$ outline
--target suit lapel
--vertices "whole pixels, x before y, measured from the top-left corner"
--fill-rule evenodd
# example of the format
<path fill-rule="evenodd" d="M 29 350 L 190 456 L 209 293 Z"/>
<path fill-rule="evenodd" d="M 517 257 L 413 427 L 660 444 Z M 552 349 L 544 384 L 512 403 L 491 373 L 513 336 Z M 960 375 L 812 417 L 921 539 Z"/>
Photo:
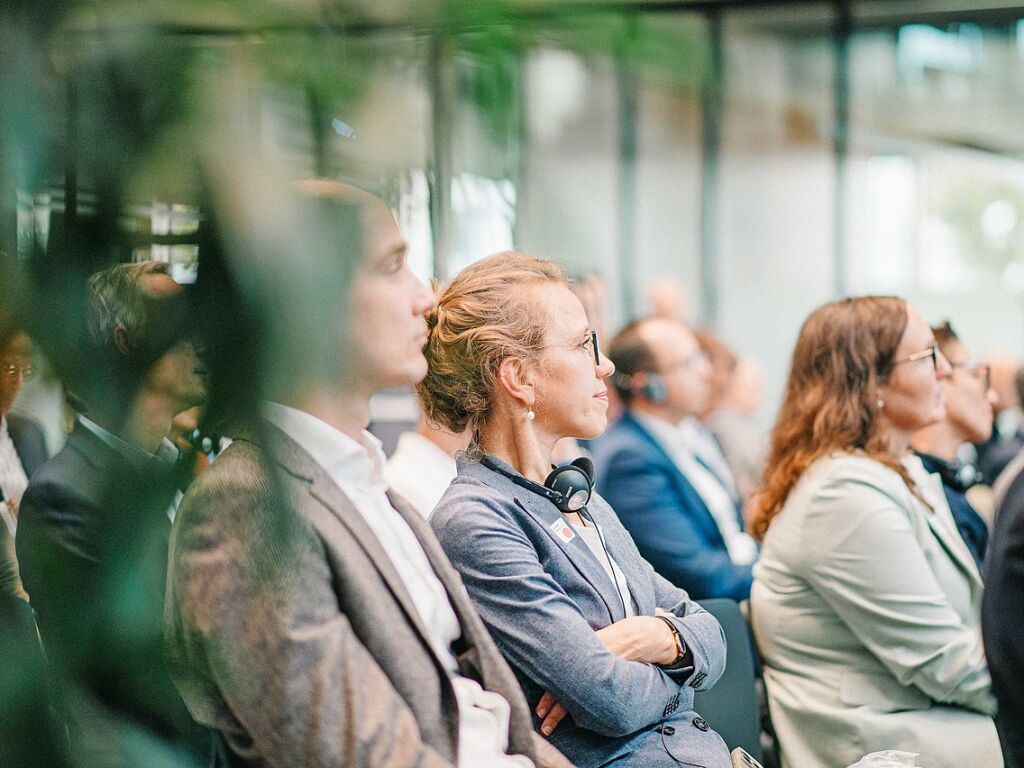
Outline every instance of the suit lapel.
<path fill-rule="evenodd" d="M 469 463 L 459 469 L 509 496 L 522 511 L 543 529 L 546 536 L 563 552 L 580 574 L 603 601 L 613 622 L 624 618 L 618 590 L 581 536 L 567 525 L 561 512 L 548 500 L 519 486 L 497 472 L 477 463 Z"/>
<path fill-rule="evenodd" d="M 622 418 L 635 430 L 639 437 L 655 450 L 664 463 L 669 467 L 673 479 L 680 492 L 696 501 L 698 510 L 702 513 L 699 522 L 704 529 L 704 533 L 712 541 L 718 541 L 724 546 L 725 542 L 717 523 L 712 515 L 703 498 L 696 488 L 679 468 L 675 460 L 659 440 L 646 429 L 642 423 L 627 412 Z"/>
<path fill-rule="evenodd" d="M 933 510 L 926 510 L 926 518 L 933 535 L 937 538 L 949 555 L 968 575 L 974 588 L 981 589 L 983 584 L 980 574 L 974 560 L 961 537 L 949 510 L 940 478 L 932 473 L 927 473 L 927 483 L 921 483 L 924 496 L 931 506 Z"/>
<path fill-rule="evenodd" d="M 591 500 L 589 508 L 597 523 L 601 526 L 609 552 L 623 573 L 640 615 L 653 615 L 655 607 L 655 598 L 653 590 L 649 586 L 651 582 L 644 570 L 642 559 L 635 546 L 617 520 L 611 507 L 600 496 Z"/>
<path fill-rule="evenodd" d="M 455 570 L 423 517 L 398 495 L 389 490 L 388 497 L 393 507 L 407 523 L 422 547 L 435 574 L 441 582 L 458 619 L 463 635 L 462 640 L 470 647 L 479 647 L 481 640 L 477 633 L 477 624 L 475 610 Z"/>
<path fill-rule="evenodd" d="M 275 425 L 265 422 L 261 425 L 262 435 L 255 438 L 275 447 L 269 452 L 281 467 L 292 476 L 304 482 L 306 492 L 329 512 L 347 529 L 373 565 L 428 649 L 433 653 L 428 631 L 401 578 L 377 537 L 362 515 L 322 467 L 297 443 Z"/>

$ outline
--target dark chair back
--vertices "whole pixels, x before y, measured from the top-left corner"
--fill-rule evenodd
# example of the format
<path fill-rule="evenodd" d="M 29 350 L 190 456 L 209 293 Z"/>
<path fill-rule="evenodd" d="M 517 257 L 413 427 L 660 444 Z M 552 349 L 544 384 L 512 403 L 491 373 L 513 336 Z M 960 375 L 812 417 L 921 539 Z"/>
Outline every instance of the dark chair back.
<path fill-rule="evenodd" d="M 755 681 L 755 660 L 750 629 L 736 602 L 730 599 L 720 598 L 699 601 L 702 607 L 717 618 L 723 629 L 727 643 L 727 660 L 724 674 L 711 690 L 696 693 L 694 708 L 722 737 L 730 749 L 741 747 L 757 760 L 764 761 L 760 738 L 760 713 Z"/>

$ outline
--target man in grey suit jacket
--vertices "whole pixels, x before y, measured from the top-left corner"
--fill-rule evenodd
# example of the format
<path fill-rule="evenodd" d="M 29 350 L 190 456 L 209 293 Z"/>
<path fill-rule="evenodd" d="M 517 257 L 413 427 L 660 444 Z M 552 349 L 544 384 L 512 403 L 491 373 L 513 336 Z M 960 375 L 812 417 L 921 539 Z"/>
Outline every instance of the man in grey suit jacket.
<path fill-rule="evenodd" d="M 271 334 L 303 327 L 309 335 L 300 340 L 268 339 L 291 356 L 259 418 L 233 432 L 236 439 L 192 486 L 180 506 L 171 541 L 166 630 L 174 678 L 195 718 L 219 730 L 235 765 L 369 768 L 570 765 L 560 754 L 532 733 L 529 713 L 515 679 L 474 610 L 459 579 L 421 517 L 385 489 L 379 444 L 366 432 L 371 392 L 384 387 L 409 386 L 426 374 L 424 314 L 434 299 L 405 264 L 405 245 L 387 208 L 377 199 L 336 183 L 314 182 L 301 185 L 297 207 L 354 219 L 363 246 L 330 306 L 282 304 L 292 323 L 271 322 Z M 295 272 L 285 281 L 291 291 L 314 290 L 303 279 L 338 273 L 336 264 Z M 270 292 L 281 287 L 272 271 L 246 276 Z M 307 313 L 326 311 L 328 327 L 317 326 Z M 337 246 L 321 255 L 338 259 Z"/>

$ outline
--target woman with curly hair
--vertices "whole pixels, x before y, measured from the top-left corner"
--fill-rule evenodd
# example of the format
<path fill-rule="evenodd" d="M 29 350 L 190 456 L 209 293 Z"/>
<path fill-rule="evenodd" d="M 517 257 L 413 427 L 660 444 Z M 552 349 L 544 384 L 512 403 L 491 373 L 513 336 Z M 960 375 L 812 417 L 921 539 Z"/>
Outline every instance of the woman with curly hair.
<path fill-rule="evenodd" d="M 920 754 L 919 763 L 930 768 L 999 768 L 1003 763 L 992 717 L 995 707 L 980 635 L 981 580 L 974 561 L 959 536 L 936 477 L 928 474 L 909 448 L 912 434 L 944 417 L 943 381 L 952 372 L 921 315 L 899 298 L 869 297 L 838 301 L 816 309 L 801 328 L 761 490 L 755 495 L 750 529 L 764 541 L 751 596 L 752 624 L 764 661 L 770 709 L 786 768 L 845 767 L 873 750 L 898 749 Z"/>

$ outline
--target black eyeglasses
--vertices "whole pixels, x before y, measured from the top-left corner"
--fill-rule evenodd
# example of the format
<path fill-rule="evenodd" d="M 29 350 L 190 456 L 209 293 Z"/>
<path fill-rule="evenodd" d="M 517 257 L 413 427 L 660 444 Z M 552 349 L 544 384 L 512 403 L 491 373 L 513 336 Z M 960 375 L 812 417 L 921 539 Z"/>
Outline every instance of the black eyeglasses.
<path fill-rule="evenodd" d="M 949 363 L 953 369 L 963 369 L 973 377 L 982 382 L 984 391 L 988 391 L 991 386 L 991 365 L 972 360 L 967 361 L 953 362 Z"/>
<path fill-rule="evenodd" d="M 588 336 L 581 345 L 585 350 L 589 344 L 592 350 L 594 358 L 595 366 L 600 366 L 600 351 L 597 333 L 595 329 L 591 329 Z"/>
<path fill-rule="evenodd" d="M 914 362 L 930 358 L 934 369 L 937 370 L 938 347 L 934 344 L 927 349 L 898 360 L 893 361 L 892 365 L 895 366 L 905 363 Z"/>

